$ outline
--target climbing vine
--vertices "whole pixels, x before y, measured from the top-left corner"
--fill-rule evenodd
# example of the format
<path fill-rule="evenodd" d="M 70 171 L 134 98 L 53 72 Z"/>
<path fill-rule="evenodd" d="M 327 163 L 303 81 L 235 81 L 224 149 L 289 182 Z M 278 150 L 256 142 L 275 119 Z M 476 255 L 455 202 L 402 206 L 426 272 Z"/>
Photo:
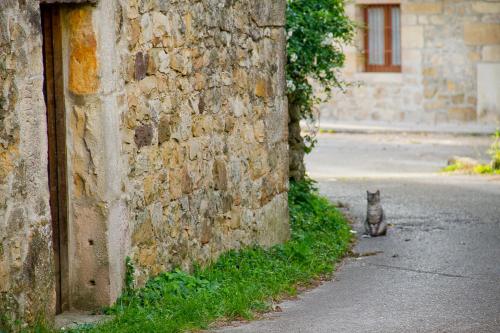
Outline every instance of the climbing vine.
<path fill-rule="evenodd" d="M 290 136 L 289 142 L 292 155 L 294 150 L 299 150 L 295 163 L 302 163 L 304 151 L 309 152 L 314 144 L 314 138 L 306 137 L 306 144 L 300 134 L 298 123 L 303 119 L 311 119 L 313 115 L 313 107 L 321 101 L 314 93 L 311 79 L 325 92 L 327 98 L 332 89 L 337 88 L 343 89 L 345 85 L 338 75 L 338 70 L 343 64 L 345 59 L 341 45 L 348 43 L 352 40 L 354 31 L 354 24 L 345 13 L 345 0 L 287 0 L 287 92 L 289 104 L 290 122 L 289 128 Z M 290 166 L 292 178 L 302 178 L 302 176 L 294 177 L 292 157 Z"/>
<path fill-rule="evenodd" d="M 287 91 L 291 102 L 300 105 L 301 114 L 303 118 L 311 116 L 312 105 L 319 100 L 313 96 L 313 89 L 309 79 L 313 79 L 318 83 L 328 92 L 334 87 L 343 88 L 343 83 L 337 75 L 337 69 L 343 65 L 345 59 L 341 44 L 350 42 L 353 36 L 354 23 L 346 16 L 344 8 L 344 0 L 288 0 L 287 13 L 287 52 L 288 56 L 287 73 Z"/>

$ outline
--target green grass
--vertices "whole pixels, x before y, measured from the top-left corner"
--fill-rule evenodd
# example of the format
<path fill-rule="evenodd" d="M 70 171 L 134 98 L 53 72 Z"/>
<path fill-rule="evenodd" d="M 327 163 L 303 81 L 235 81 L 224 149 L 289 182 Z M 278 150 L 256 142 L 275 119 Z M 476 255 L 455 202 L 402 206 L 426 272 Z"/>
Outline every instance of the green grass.
<path fill-rule="evenodd" d="M 480 164 L 475 166 L 465 165 L 459 162 L 450 165 L 440 170 L 443 172 L 459 172 L 472 174 L 493 175 L 500 175 L 500 129 L 497 129 L 492 136 L 493 141 L 489 148 L 487 152 L 491 159 L 491 164 Z"/>
<path fill-rule="evenodd" d="M 324 134 L 336 134 L 336 130 L 332 129 L 328 129 L 320 128 L 319 131 L 319 133 Z"/>
<path fill-rule="evenodd" d="M 462 171 L 466 169 L 464 165 L 461 163 L 453 163 L 455 164 L 451 164 L 441 169 L 442 172 L 451 172 Z"/>
<path fill-rule="evenodd" d="M 240 319 L 251 319 L 258 313 L 269 311 L 272 302 L 297 293 L 297 287 L 309 284 L 333 271 L 335 262 L 344 256 L 350 245 L 351 239 L 350 227 L 345 219 L 328 200 L 318 195 L 311 180 L 291 184 L 289 194 L 290 219 L 293 237 L 286 244 L 275 246 L 267 250 L 257 246 L 224 254 L 213 264 L 205 268 L 198 268 L 191 274 L 177 270 L 162 274 L 149 280 L 144 288 L 135 290 L 130 287 L 133 268 L 127 263 L 128 271 L 125 292 L 115 305 L 105 311 L 114 316 L 111 321 L 92 327 L 82 327 L 72 332 L 180 332 L 208 328 L 213 322 Z"/>
<path fill-rule="evenodd" d="M 500 169 L 494 169 L 490 166 L 492 165 L 478 165 L 473 169 L 474 173 L 481 174 L 486 174 L 493 175 L 491 174 L 500 175 Z"/>
<path fill-rule="evenodd" d="M 443 172 L 460 172 L 472 174 L 491 175 L 500 175 L 500 169 L 493 169 L 490 165 L 484 164 L 480 164 L 473 167 L 463 165 L 462 163 L 456 163 L 447 166 L 440 170 Z"/>

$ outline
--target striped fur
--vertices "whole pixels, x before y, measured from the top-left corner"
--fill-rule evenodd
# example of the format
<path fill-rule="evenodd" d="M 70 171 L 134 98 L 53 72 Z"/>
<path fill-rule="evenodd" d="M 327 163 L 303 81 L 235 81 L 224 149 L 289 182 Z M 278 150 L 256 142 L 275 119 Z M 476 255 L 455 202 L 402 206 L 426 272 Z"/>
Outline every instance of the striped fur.
<path fill-rule="evenodd" d="M 378 190 L 374 193 L 367 191 L 367 202 L 368 200 L 367 209 L 367 214 L 365 222 L 365 233 L 373 237 L 379 236 L 386 235 L 387 229 L 387 224 L 385 220 L 385 215 L 382 207 L 380 201 L 380 191 Z"/>

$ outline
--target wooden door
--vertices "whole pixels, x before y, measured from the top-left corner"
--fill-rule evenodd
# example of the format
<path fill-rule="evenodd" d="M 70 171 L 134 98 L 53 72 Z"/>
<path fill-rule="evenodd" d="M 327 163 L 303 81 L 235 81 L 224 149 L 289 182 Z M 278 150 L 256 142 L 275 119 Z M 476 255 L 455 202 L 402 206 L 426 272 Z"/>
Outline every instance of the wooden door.
<path fill-rule="evenodd" d="M 68 256 L 67 219 L 68 213 L 67 196 L 66 127 L 62 67 L 60 8 L 56 5 L 41 5 L 43 40 L 44 80 L 44 94 L 46 106 L 48 139 L 48 165 L 50 196 L 50 205 L 52 218 L 53 244 L 55 268 L 56 292 L 57 297 L 56 306 L 57 314 L 68 309 Z"/>

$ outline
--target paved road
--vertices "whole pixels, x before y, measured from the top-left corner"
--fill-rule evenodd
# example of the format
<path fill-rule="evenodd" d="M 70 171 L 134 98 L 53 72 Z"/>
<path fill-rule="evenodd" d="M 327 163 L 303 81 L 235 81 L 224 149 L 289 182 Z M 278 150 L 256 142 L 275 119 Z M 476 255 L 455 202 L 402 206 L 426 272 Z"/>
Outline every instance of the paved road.
<path fill-rule="evenodd" d="M 387 217 L 392 226 L 387 237 L 359 239 L 354 251 L 361 254 L 381 251 L 376 255 L 346 259 L 332 280 L 300 296 L 298 300 L 284 302 L 281 306 L 284 312 L 267 315 L 266 319 L 224 329 L 220 332 L 319 332 L 449 332 L 500 332 L 500 179 L 468 176 L 447 176 L 434 173 L 453 155 L 466 155 L 484 159 L 482 152 L 487 148 L 488 140 L 478 137 L 367 135 L 335 134 L 320 137 L 319 148 L 306 159 L 311 176 L 320 180 L 320 191 L 333 200 L 348 203 L 355 222 L 354 229 L 361 232 L 366 206 L 365 194 L 367 189 L 380 189 Z"/>

